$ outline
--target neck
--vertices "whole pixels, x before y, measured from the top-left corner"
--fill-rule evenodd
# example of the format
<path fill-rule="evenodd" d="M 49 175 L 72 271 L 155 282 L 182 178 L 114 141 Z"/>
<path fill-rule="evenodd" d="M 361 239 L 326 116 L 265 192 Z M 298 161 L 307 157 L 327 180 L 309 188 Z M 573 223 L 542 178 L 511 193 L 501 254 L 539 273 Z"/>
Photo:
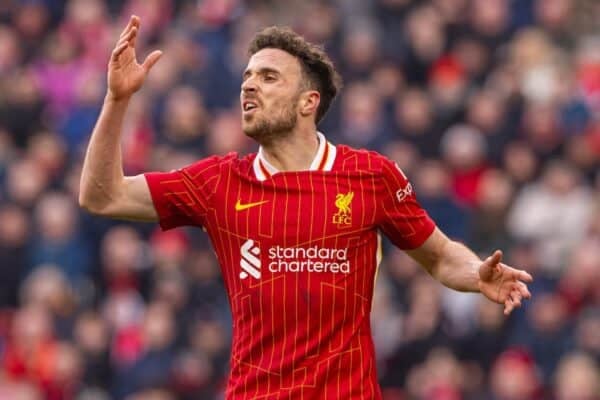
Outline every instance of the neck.
<path fill-rule="evenodd" d="M 261 145 L 263 157 L 274 167 L 281 171 L 295 171 L 308 170 L 318 150 L 319 143 L 315 127 L 295 131 L 286 136 Z"/>

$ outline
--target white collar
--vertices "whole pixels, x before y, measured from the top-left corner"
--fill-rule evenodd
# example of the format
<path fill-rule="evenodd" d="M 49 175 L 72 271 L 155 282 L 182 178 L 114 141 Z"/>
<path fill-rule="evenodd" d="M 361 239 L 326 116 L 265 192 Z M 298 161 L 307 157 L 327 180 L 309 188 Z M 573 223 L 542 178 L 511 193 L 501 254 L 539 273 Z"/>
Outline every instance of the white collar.
<path fill-rule="evenodd" d="M 336 147 L 326 140 L 325 136 L 320 132 L 316 132 L 319 141 L 319 145 L 315 156 L 309 168 L 310 171 L 331 171 L 336 157 Z M 264 152 L 261 145 L 258 151 L 258 153 L 253 162 L 253 168 L 255 175 L 259 181 L 263 181 L 280 171 L 266 160 L 264 156 Z"/>

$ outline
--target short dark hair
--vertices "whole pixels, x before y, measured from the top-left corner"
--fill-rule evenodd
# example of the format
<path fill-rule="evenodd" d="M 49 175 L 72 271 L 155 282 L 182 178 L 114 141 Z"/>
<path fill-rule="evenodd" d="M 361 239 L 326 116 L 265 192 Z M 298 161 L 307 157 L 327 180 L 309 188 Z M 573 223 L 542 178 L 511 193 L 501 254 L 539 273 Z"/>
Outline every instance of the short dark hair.
<path fill-rule="evenodd" d="M 333 63 L 321 47 L 306 41 L 303 37 L 287 27 L 281 27 L 274 26 L 268 27 L 257 33 L 249 45 L 248 52 L 250 56 L 265 48 L 273 48 L 282 50 L 294 56 L 299 60 L 303 72 L 308 81 L 310 88 L 319 92 L 321 97 L 316 116 L 316 123 L 320 122 L 328 110 L 342 85 L 341 78 L 335 69 Z"/>

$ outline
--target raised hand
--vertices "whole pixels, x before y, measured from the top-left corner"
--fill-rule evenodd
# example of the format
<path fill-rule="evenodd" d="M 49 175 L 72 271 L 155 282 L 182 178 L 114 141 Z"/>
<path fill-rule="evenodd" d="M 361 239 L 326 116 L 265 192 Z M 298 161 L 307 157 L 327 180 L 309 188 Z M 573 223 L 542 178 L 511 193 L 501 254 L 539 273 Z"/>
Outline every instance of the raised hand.
<path fill-rule="evenodd" d="M 523 299 L 529 299 L 531 295 L 525 283 L 529 283 L 533 281 L 532 276 L 524 271 L 518 270 L 501 263 L 502 257 L 502 251 L 496 250 L 493 254 L 484 261 L 479 268 L 479 280 L 478 285 L 481 293 L 491 300 L 504 305 L 504 314 L 508 315 L 516 308 L 520 307 Z"/>
<path fill-rule="evenodd" d="M 117 100 L 129 98 L 141 87 L 149 71 L 162 55 L 162 52 L 157 50 L 149 54 L 141 65 L 136 58 L 135 47 L 136 41 L 140 27 L 140 19 L 136 16 L 132 16 L 122 33 L 111 55 L 108 67 L 108 93 L 111 98 Z"/>

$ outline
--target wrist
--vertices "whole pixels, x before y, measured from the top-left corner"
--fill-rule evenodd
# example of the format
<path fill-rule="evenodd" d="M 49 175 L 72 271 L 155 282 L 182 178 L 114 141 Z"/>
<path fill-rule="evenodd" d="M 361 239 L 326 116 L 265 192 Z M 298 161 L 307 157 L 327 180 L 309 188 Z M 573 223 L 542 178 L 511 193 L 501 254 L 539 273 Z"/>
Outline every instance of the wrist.
<path fill-rule="evenodd" d="M 127 104 L 131 98 L 131 95 L 117 95 L 112 92 L 108 90 L 105 96 L 105 103 L 107 102 L 119 104 Z"/>

